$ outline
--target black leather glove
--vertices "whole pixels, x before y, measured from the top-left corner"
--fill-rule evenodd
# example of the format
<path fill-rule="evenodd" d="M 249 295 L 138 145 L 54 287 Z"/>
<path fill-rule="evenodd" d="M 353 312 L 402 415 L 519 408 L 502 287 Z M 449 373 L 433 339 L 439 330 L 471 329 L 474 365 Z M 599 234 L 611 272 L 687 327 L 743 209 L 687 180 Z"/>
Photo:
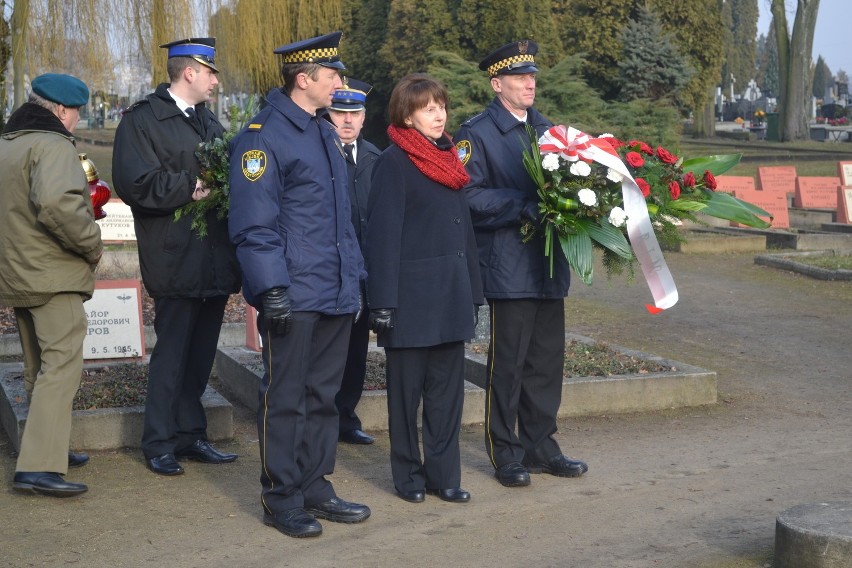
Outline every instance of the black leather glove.
<path fill-rule="evenodd" d="M 387 308 L 378 309 L 370 310 L 369 319 L 369 326 L 372 331 L 378 334 L 394 328 L 393 315 L 393 309 Z"/>
<path fill-rule="evenodd" d="M 291 304 L 285 288 L 271 288 L 262 295 L 262 306 L 263 318 L 266 326 L 269 330 L 278 335 L 285 335 L 290 330 L 292 319 Z"/>
<path fill-rule="evenodd" d="M 363 314 L 363 308 L 364 304 L 363 300 L 364 296 L 361 290 L 359 290 L 358 303 L 358 309 L 355 315 L 354 319 L 354 323 L 357 323 L 361 318 Z"/>
<path fill-rule="evenodd" d="M 542 216 L 539 207 L 539 203 L 535 201 L 528 201 L 525 205 L 521 211 L 520 216 L 522 220 L 527 220 L 535 222 L 540 222 Z"/>

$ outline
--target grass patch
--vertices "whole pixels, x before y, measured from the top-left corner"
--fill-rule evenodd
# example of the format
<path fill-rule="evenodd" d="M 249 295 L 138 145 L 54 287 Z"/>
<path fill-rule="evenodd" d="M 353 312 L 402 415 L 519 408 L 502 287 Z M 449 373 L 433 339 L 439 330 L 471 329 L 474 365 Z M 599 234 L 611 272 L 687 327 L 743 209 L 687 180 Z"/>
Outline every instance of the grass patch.
<path fill-rule="evenodd" d="M 827 255 L 823 256 L 803 256 L 794 258 L 796 262 L 829 270 L 852 270 L 852 256 L 836 256 Z"/>

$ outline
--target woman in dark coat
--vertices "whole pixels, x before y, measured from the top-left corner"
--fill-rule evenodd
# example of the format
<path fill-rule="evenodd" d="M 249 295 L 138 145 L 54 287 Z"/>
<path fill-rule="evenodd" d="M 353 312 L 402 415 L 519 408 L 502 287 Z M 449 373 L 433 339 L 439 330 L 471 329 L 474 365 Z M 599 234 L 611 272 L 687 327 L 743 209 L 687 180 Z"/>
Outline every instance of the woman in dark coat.
<path fill-rule="evenodd" d="M 468 502 L 471 494 L 460 488 L 460 457 L 458 440 L 463 402 L 464 364 L 464 341 L 474 336 L 475 313 L 483 299 L 475 238 L 463 188 L 469 179 L 445 130 L 448 96 L 445 86 L 425 74 L 412 74 L 401 80 L 393 91 L 389 106 L 391 125 L 387 130 L 392 144 L 375 163 L 369 202 L 365 254 L 368 273 L 368 298 L 371 328 L 378 333 L 378 344 L 386 348 L 387 382 L 392 475 L 398 496 L 409 502 L 422 502 L 427 491 L 451 502 Z M 423 399 L 423 460 L 420 452 L 417 424 L 417 408 Z"/>

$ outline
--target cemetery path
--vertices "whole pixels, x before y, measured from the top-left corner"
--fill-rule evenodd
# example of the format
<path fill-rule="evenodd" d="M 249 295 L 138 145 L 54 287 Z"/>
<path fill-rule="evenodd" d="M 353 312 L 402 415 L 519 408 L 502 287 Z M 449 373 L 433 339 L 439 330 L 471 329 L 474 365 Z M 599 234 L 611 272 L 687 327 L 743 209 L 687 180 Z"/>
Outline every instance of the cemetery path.
<path fill-rule="evenodd" d="M 506 489 L 495 483 L 483 449 L 482 426 L 465 428 L 462 434 L 463 486 L 474 495 L 468 505 L 447 504 L 431 496 L 421 505 L 398 500 L 390 482 L 387 435 L 380 432 L 373 447 L 340 446 L 333 481 L 340 496 L 370 504 L 374 516 L 361 526 L 325 523 L 322 538 L 292 540 L 261 524 L 258 500 L 258 457 L 253 414 L 235 408 L 236 438 L 222 448 L 242 454 L 235 464 L 212 466 L 188 463 L 186 476 L 161 478 L 147 472 L 138 451 L 97 452 L 89 465 L 68 475 L 91 486 L 81 498 L 59 500 L 15 495 L 8 486 L 1 493 L 0 564 L 11 566 L 206 566 L 534 566 L 612 568 L 721 568 L 769 566 L 776 515 L 791 506 L 814 501 L 852 501 L 852 357 L 849 352 L 852 323 L 852 282 L 824 282 L 754 264 L 752 255 L 667 255 L 680 292 L 680 303 L 658 316 L 649 316 L 642 305 L 651 298 L 644 284 L 607 283 L 601 272 L 593 289 L 576 283 L 566 305 L 567 330 L 718 371 L 719 402 L 716 406 L 617 416 L 596 416 L 562 421 L 557 436 L 565 451 L 589 462 L 590 473 L 576 480 L 537 475 L 529 488 Z M 1 439 L 0 465 L 7 481 L 15 468 L 7 440 Z"/>

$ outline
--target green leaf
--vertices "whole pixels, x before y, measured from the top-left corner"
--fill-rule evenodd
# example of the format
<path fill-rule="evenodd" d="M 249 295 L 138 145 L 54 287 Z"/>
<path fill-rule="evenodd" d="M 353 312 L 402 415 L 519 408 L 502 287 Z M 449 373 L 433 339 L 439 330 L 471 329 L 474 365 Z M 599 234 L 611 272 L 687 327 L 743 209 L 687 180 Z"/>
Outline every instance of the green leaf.
<path fill-rule="evenodd" d="M 668 208 L 671 209 L 681 211 L 692 211 L 697 212 L 704 209 L 708 206 L 705 202 L 688 199 L 679 199 L 677 200 L 673 200 L 668 203 Z"/>
<path fill-rule="evenodd" d="M 726 155 L 717 155 L 705 156 L 684 160 L 682 165 L 684 174 L 690 172 L 700 179 L 705 170 L 709 170 L 714 176 L 723 174 L 738 164 L 743 154 L 728 154 Z"/>
<path fill-rule="evenodd" d="M 706 215 L 736 222 L 754 228 L 769 228 L 772 222 L 767 222 L 759 217 L 767 217 L 772 219 L 772 215 L 760 208 L 756 206 L 741 200 L 729 194 L 721 192 L 708 192 L 710 195 L 706 203 L 707 207 L 700 211 Z"/>
<path fill-rule="evenodd" d="M 563 253 L 569 264 L 584 283 L 590 286 L 592 285 L 593 267 L 592 242 L 591 238 L 582 226 L 577 225 L 575 234 L 563 235 L 559 235 L 559 240 Z"/>
<path fill-rule="evenodd" d="M 586 228 L 591 238 L 600 245 L 610 250 L 621 258 L 627 259 L 631 259 L 633 256 L 632 248 L 621 230 L 615 227 L 606 219 L 602 218 L 599 224 L 593 222 L 588 224 Z"/>

